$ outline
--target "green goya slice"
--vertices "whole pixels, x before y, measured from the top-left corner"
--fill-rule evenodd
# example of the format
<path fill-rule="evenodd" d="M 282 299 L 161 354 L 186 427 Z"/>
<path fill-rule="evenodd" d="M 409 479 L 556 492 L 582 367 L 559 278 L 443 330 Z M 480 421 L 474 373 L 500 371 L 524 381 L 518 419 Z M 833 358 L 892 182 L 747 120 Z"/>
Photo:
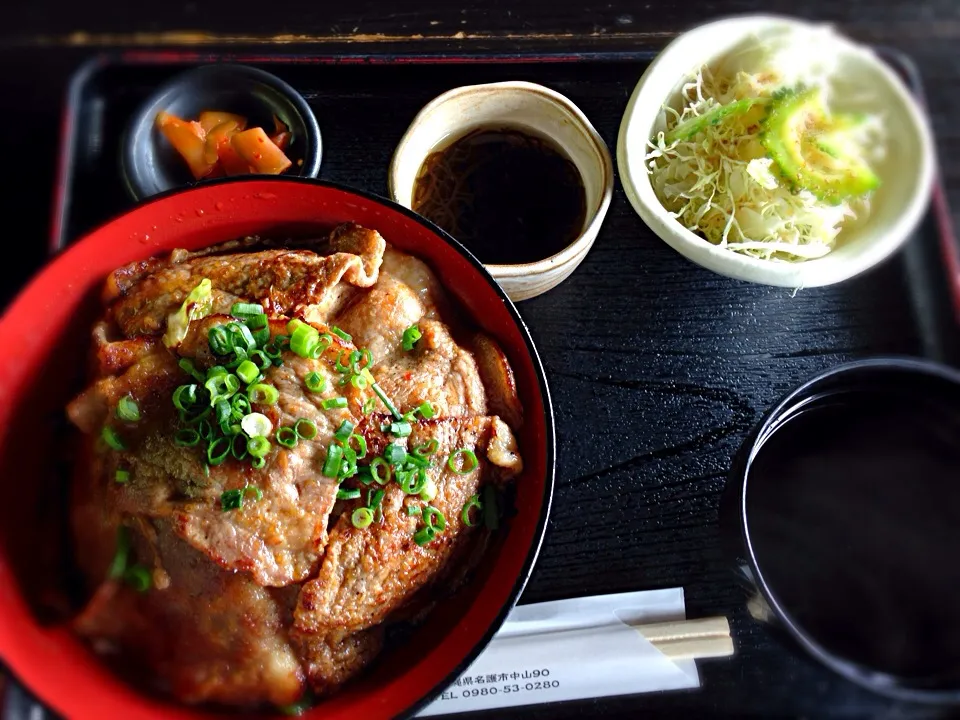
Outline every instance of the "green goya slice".
<path fill-rule="evenodd" d="M 847 198 L 867 194 L 880 186 L 880 180 L 849 141 L 850 133 L 864 121 L 863 115 L 828 114 L 823 106 L 818 89 L 782 90 L 775 95 L 762 122 L 761 142 L 774 163 L 780 175 L 796 189 L 808 190 L 821 200 L 832 203 L 839 203 Z"/>

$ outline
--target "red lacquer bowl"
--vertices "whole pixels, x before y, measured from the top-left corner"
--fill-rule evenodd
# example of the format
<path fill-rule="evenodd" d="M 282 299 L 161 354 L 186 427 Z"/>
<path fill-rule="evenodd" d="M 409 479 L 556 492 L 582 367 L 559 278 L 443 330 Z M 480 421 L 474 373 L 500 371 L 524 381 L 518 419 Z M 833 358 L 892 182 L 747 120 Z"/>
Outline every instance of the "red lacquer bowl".
<path fill-rule="evenodd" d="M 158 197 L 105 225 L 54 259 L 14 301 L 0 321 L 0 498 L 0 657 L 10 671 L 50 707 L 70 719 L 204 718 L 214 714 L 152 697 L 118 680 L 67 628 L 44 623 L 34 608 L 45 605 L 44 585 L 69 565 L 56 563 L 71 551 L 60 514 L 64 507 L 70 470 L 64 405 L 82 385 L 90 331 L 104 277 L 116 267 L 176 248 L 195 249 L 248 234 L 277 235 L 326 230 L 346 220 L 377 229 L 392 244 L 427 261 L 480 326 L 499 340 L 513 366 L 526 417 L 519 438 L 526 468 L 517 482 L 516 514 L 505 523 L 470 583 L 435 610 L 407 642 L 389 648 L 367 673 L 305 715 L 324 720 L 392 717 L 411 713 L 441 692 L 476 656 L 500 626 L 528 579 L 543 537 L 551 498 L 554 473 L 554 427 L 543 369 L 524 324 L 506 295 L 472 255 L 450 237 L 412 212 L 373 195 L 316 181 L 296 179 L 254 179 L 221 182 Z"/>

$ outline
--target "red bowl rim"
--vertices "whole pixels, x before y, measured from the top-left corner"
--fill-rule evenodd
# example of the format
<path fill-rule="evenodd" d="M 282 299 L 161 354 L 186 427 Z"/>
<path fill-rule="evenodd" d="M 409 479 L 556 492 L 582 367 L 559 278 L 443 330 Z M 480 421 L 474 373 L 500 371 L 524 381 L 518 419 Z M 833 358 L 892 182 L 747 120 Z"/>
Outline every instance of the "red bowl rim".
<path fill-rule="evenodd" d="M 556 443 L 555 423 L 552 402 L 543 365 L 526 324 L 508 295 L 474 254 L 455 238 L 431 221 L 410 209 L 375 193 L 341 183 L 300 176 L 260 176 L 216 179 L 199 185 L 175 188 L 156 194 L 126 210 L 117 213 L 88 231 L 81 237 L 50 257 L 31 279 L 4 308 L 0 323 L 6 318 L 7 312 L 42 276 L 48 264 L 69 254 L 89 237 L 123 217 L 144 207 L 171 197 L 219 185 L 264 182 L 280 185 L 294 183 L 325 187 L 357 196 L 395 211 L 418 223 L 455 250 L 468 261 L 502 302 L 519 331 L 536 376 L 543 407 L 546 474 L 540 511 L 535 527 L 535 533 L 520 572 L 506 601 L 484 634 L 455 667 L 420 699 L 394 717 L 410 718 L 433 701 L 471 665 L 491 641 L 515 606 L 531 575 L 544 540 L 553 499 L 556 469 L 555 447 Z M 32 690 L 19 680 L 15 671 L 0 659 L 0 669 L 32 694 Z"/>

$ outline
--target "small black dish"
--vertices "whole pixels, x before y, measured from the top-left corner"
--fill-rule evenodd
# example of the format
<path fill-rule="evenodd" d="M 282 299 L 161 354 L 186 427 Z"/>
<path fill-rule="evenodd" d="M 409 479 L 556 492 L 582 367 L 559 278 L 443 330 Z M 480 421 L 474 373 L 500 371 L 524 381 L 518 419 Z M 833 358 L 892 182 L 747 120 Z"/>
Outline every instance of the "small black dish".
<path fill-rule="evenodd" d="M 960 540 L 960 371 L 926 361 L 893 358 L 859 361 L 830 370 L 792 391 L 765 416 L 745 441 L 733 464 L 720 507 L 723 537 L 741 580 L 751 596 L 748 606 L 754 618 L 766 622 L 780 638 L 846 678 L 880 694 L 906 700 L 960 705 L 960 564 L 956 561 Z"/>
<path fill-rule="evenodd" d="M 138 201 L 167 190 L 196 183 L 183 160 L 157 129 L 155 121 L 159 111 L 166 111 L 185 119 L 194 120 L 206 109 L 240 114 L 248 119 L 248 127 L 260 126 L 270 133 L 274 127 L 274 114 L 291 130 L 292 140 L 287 153 L 295 165 L 287 174 L 311 177 L 318 176 L 322 153 L 321 135 L 315 116 L 303 97 L 288 84 L 270 73 L 249 66 L 230 64 L 213 64 L 199 67 L 176 76 L 149 97 L 130 120 L 122 142 L 120 168 L 123 183 L 134 200 Z"/>

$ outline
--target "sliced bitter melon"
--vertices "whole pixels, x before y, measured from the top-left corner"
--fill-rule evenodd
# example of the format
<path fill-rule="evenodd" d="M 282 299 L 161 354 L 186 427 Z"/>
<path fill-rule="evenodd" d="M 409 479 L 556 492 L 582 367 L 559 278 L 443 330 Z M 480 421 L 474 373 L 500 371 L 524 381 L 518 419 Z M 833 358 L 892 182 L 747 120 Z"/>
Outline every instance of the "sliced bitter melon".
<path fill-rule="evenodd" d="M 756 105 L 765 102 L 759 98 L 746 98 L 723 105 L 717 105 L 702 115 L 688 119 L 680 123 L 665 135 L 665 143 L 669 145 L 677 141 L 689 140 L 707 127 L 718 124 L 729 117 L 744 114 Z"/>
<path fill-rule="evenodd" d="M 838 203 L 847 198 L 865 194 L 879 188 L 880 180 L 863 159 L 857 156 L 857 149 L 850 141 L 850 134 L 864 119 L 860 116 L 839 114 L 829 115 L 823 106 L 818 88 L 817 89 L 782 90 L 775 95 L 762 122 L 761 142 L 772 159 L 781 176 L 797 189 L 806 189 L 825 202 Z"/>

